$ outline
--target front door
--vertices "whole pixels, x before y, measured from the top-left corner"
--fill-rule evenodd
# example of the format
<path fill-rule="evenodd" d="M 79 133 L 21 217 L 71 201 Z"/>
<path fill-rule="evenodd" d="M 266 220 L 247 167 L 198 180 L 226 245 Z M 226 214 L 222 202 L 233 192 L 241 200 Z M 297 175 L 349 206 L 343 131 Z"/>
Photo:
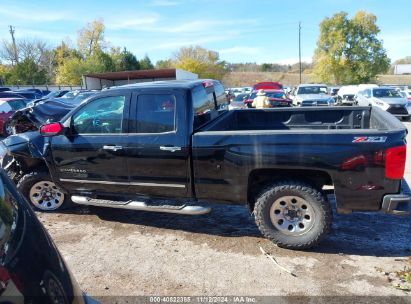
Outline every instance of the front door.
<path fill-rule="evenodd" d="M 72 193 L 87 192 L 94 192 L 122 193 L 129 189 L 128 175 L 126 164 L 125 146 L 127 145 L 127 131 L 128 127 L 126 124 L 131 94 L 127 93 L 110 93 L 98 97 L 81 107 L 70 117 L 71 125 L 69 134 L 51 137 L 52 154 L 54 166 L 53 175 L 67 189 Z"/>
<path fill-rule="evenodd" d="M 133 93 L 130 111 L 130 126 L 129 143 L 126 151 L 127 157 L 127 165 L 129 172 L 131 193 L 147 195 L 154 197 L 185 197 L 190 196 L 190 188 L 189 146 L 186 114 L 185 95 L 184 90 L 156 90 L 154 94 L 152 91 Z"/>

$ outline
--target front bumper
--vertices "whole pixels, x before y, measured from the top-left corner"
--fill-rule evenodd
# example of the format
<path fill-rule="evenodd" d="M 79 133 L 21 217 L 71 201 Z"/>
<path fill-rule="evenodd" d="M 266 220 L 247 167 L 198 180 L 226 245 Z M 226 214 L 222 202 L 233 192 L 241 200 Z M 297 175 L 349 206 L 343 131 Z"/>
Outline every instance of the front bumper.
<path fill-rule="evenodd" d="M 401 190 L 399 194 L 388 194 L 383 197 L 382 207 L 381 208 L 381 212 L 396 215 L 411 215 L 411 190 L 404 178 L 401 182 Z"/>

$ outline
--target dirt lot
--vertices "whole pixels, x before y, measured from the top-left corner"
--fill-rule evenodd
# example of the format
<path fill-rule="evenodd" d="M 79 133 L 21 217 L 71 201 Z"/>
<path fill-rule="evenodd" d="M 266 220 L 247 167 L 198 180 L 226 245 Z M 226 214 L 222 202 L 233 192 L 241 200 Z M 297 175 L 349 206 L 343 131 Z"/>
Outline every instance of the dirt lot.
<path fill-rule="evenodd" d="M 291 251 L 278 248 L 260 235 L 249 212 L 243 207 L 215 206 L 210 214 L 199 216 L 187 216 L 93 208 L 79 208 L 63 213 L 38 214 L 52 236 L 81 286 L 87 293 L 98 298 L 107 295 L 299 295 L 369 295 L 380 296 L 384 295 L 411 296 L 411 292 L 396 288 L 397 283 L 406 288 L 405 284 L 400 282 L 395 272 L 411 266 L 411 230 L 410 219 L 377 214 L 355 214 L 335 217 L 332 234 L 318 247 L 308 252 Z M 261 254 L 259 246 L 274 256 L 280 265 L 295 273 L 295 277 L 282 270 Z M 411 147 L 409 143 L 408 153 L 407 178 L 411 182 Z M 411 132 L 411 122 L 407 127 Z"/>

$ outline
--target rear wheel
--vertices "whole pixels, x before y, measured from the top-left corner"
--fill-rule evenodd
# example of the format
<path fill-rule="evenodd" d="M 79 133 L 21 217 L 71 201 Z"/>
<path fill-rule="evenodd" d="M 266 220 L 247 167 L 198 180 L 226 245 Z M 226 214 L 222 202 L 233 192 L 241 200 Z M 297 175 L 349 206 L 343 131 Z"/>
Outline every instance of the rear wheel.
<path fill-rule="evenodd" d="M 52 211 L 66 208 L 70 206 L 71 202 L 56 184 L 52 180 L 49 174 L 45 172 L 31 172 L 31 173 L 24 175 L 18 183 L 17 187 L 25 197 L 37 210 L 44 211 Z"/>
<path fill-rule="evenodd" d="M 280 247 L 291 249 L 306 249 L 317 245 L 328 233 L 330 229 L 332 218 L 332 212 L 331 207 L 321 192 L 307 184 L 295 181 L 280 182 L 271 186 L 263 191 L 261 195 L 257 198 L 254 211 L 257 225 L 263 235 L 272 241 Z"/>

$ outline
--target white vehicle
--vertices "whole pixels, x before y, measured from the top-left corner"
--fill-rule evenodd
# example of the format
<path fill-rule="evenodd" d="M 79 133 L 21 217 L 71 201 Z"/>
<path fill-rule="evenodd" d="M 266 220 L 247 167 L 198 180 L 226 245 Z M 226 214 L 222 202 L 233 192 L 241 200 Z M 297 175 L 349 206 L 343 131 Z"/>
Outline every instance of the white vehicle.
<path fill-rule="evenodd" d="M 235 97 L 238 95 L 243 93 L 242 88 L 237 87 L 235 88 L 231 88 L 231 92 L 233 93 Z"/>
<path fill-rule="evenodd" d="M 300 84 L 296 90 L 292 92 L 291 97 L 295 106 L 330 106 L 335 104 L 334 98 L 327 94 L 328 89 L 326 85 L 322 84 Z"/>
<path fill-rule="evenodd" d="M 359 106 L 376 106 L 394 115 L 395 116 L 404 120 L 409 120 L 411 114 L 409 102 L 407 99 L 402 96 L 398 90 L 388 87 L 374 87 L 372 88 L 368 88 L 359 92 L 358 93 L 356 99 Z"/>
<path fill-rule="evenodd" d="M 242 89 L 242 93 L 246 94 L 250 94 L 252 91 L 252 87 L 243 87 Z"/>
<path fill-rule="evenodd" d="M 339 90 L 337 94 L 337 104 L 342 105 L 353 105 L 357 103 L 355 98 L 357 94 L 360 90 L 360 86 L 356 85 L 348 85 L 346 86 L 342 86 Z"/>

